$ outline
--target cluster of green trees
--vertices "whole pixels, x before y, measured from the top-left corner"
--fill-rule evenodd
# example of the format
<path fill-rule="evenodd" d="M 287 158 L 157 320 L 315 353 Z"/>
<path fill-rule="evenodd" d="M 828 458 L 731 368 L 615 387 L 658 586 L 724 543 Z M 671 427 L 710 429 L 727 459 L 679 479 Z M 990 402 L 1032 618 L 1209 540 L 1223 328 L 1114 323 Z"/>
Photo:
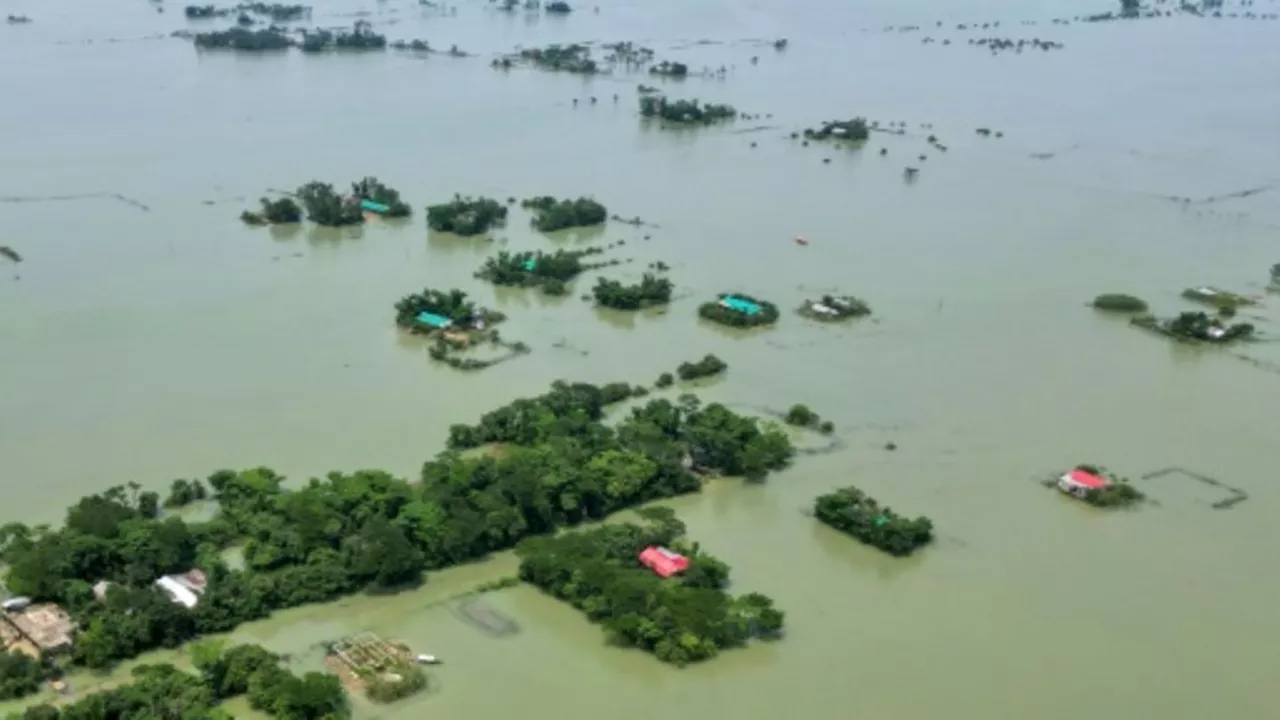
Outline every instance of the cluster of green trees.
<path fill-rule="evenodd" d="M 1106 293 L 1096 296 L 1090 305 L 1096 309 L 1105 311 L 1134 313 L 1135 312 L 1146 312 L 1148 306 L 1146 302 L 1136 296 L 1119 293 Z"/>
<path fill-rule="evenodd" d="M 702 304 L 699 308 L 699 316 L 706 320 L 733 327 L 746 328 L 771 325 L 777 322 L 780 315 L 775 304 L 740 293 L 721 293 L 716 301 Z M 759 307 L 759 312 L 751 314 L 721 304 L 725 299 L 730 297 L 748 301 Z"/>
<path fill-rule="evenodd" d="M 364 223 L 363 213 L 358 204 L 349 202 L 333 189 L 332 185 L 315 180 L 300 187 L 295 194 L 304 209 L 309 220 L 319 225 L 329 227 L 339 227 Z"/>
<path fill-rule="evenodd" d="M 815 503 L 815 515 L 820 521 L 857 539 L 862 542 L 897 556 L 906 556 L 933 540 L 933 526 L 929 518 L 921 517 L 911 520 L 898 515 L 886 506 L 881 506 L 873 499 L 855 487 L 846 487 L 818 497 Z"/>
<path fill-rule="evenodd" d="M 264 197 L 260 199 L 262 209 L 258 212 L 244 211 L 239 218 L 247 224 L 253 225 L 297 223 L 301 221 L 303 214 L 302 208 L 290 196 L 272 200 Z"/>
<path fill-rule="evenodd" d="M 438 335 L 436 342 L 427 351 L 431 359 L 444 363 L 455 369 L 470 371 L 481 370 L 530 352 L 530 348 L 523 342 L 509 342 L 504 340 L 497 330 L 491 330 L 478 339 L 486 340 L 491 344 L 505 349 L 507 354 L 480 358 L 460 354 L 472 346 L 470 341 L 458 341 Z"/>
<path fill-rule="evenodd" d="M 375 177 L 366 177 L 358 182 L 352 183 L 352 195 L 359 200 L 366 200 L 386 206 L 388 210 L 380 214 L 384 217 L 392 218 L 409 216 L 411 212 L 410 206 L 401 199 L 398 192 L 382 183 Z"/>
<path fill-rule="evenodd" d="M 219 509 L 213 519 L 189 523 L 178 517 L 158 517 L 159 495 L 131 486 L 89 496 L 70 507 L 61 529 L 12 523 L 0 528 L 0 561 L 8 566 L 7 585 L 13 593 L 63 605 L 79 625 L 72 662 L 99 669 L 158 647 L 175 647 L 199 635 L 224 632 L 280 609 L 329 600 L 370 587 L 395 587 L 420 581 L 422 572 L 472 560 L 514 545 L 517 541 L 659 498 L 697 491 L 702 481 L 690 469 L 757 479 L 789 463 L 795 451 L 784 432 L 714 403 L 703 407 L 695 396 L 651 400 L 614 427 L 603 423 L 605 401 L 635 395 L 629 387 L 558 383 L 545 395 L 516 401 L 483 416 L 477 426 L 455 425 L 450 429 L 449 450 L 424 465 L 419 485 L 376 471 L 334 473 L 286 493 L 282 477 L 268 468 L 215 472 L 207 480 Z M 204 570 L 208 584 L 194 609 L 175 603 L 153 584 L 157 577 L 195 567 Z M 456 451 L 501 442 L 507 450 L 503 457 L 465 457 Z M 221 554 L 234 544 L 243 550 L 244 569 L 231 569 Z M 92 586 L 103 579 L 111 583 L 103 599 L 96 599 Z"/>
<path fill-rule="evenodd" d="M 730 566 L 702 551 L 697 544 L 681 542 L 684 526 L 667 507 L 642 510 L 646 523 L 609 524 L 584 531 L 527 540 L 518 547 L 520 577 L 583 611 L 591 620 L 602 624 L 613 642 L 653 653 L 659 660 L 681 666 L 717 656 L 720 650 L 744 645 L 751 637 L 775 637 L 783 628 L 784 616 L 767 596 L 754 593 L 735 598 L 724 591 L 729 582 Z M 639 563 L 637 555 L 647 546 L 665 546 L 685 555 L 690 561 L 690 568 L 676 577 L 663 580 Z"/>
<path fill-rule="evenodd" d="M 1203 312 L 1181 312 L 1177 317 L 1167 320 L 1161 320 L 1149 315 L 1141 315 L 1130 320 L 1134 325 L 1160 333 L 1178 340 L 1192 342 L 1198 341 L 1219 344 L 1225 344 L 1252 337 L 1256 328 L 1250 323 L 1224 324 L 1219 318 L 1210 316 Z"/>
<path fill-rule="evenodd" d="M 803 404 L 796 404 L 789 409 L 785 416 L 786 424 L 816 430 L 825 434 L 829 434 L 835 430 L 832 422 L 824 420 L 807 406 Z"/>
<path fill-rule="evenodd" d="M 169 495 L 164 499 L 163 508 L 171 509 L 184 507 L 194 502 L 202 501 L 207 498 L 207 488 L 200 479 L 176 479 L 171 482 Z"/>
<path fill-rule="evenodd" d="M 655 387 L 659 389 L 667 388 L 673 385 L 675 381 L 674 374 L 667 372 L 665 372 L 660 374 L 655 383 Z"/>
<path fill-rule="evenodd" d="M 225 650 L 223 643 L 210 641 L 197 644 L 192 649 L 192 660 L 198 674 L 185 673 L 169 663 L 142 665 L 132 671 L 132 681 L 111 689 L 93 693 L 74 703 L 62 706 L 38 705 L 10 718 L 25 720 L 167 720 L 173 718 L 188 720 L 221 720 L 232 717 L 218 704 L 232 698 L 246 695 L 253 709 L 282 720 L 340 720 L 351 716 L 346 695 L 336 676 L 312 672 L 300 677 L 282 667 L 280 657 L 256 645 L 240 645 Z"/>
<path fill-rule="evenodd" d="M 688 66 L 682 63 L 667 61 L 663 61 L 650 67 L 649 72 L 652 75 L 677 78 L 683 78 L 688 76 Z"/>
<path fill-rule="evenodd" d="M 648 118 L 657 118 L 676 123 L 705 125 L 735 118 L 738 112 L 731 106 L 726 104 L 701 104 L 697 99 L 669 101 L 663 94 L 642 94 L 639 99 L 641 116 Z"/>
<path fill-rule="evenodd" d="M 848 120 L 836 120 L 824 122 L 817 128 L 807 128 L 802 132 L 805 138 L 813 140 L 824 140 L 829 139 L 859 141 L 864 141 L 869 138 L 870 128 L 865 118 L 858 117 Z"/>
<path fill-rule="evenodd" d="M 187 19 L 208 19 L 228 16 L 232 14 L 243 13 L 249 13 L 266 17 L 276 22 L 288 22 L 302 20 L 310 15 L 311 7 L 303 5 L 270 4 L 260 2 L 241 3 L 233 7 L 220 9 L 212 5 L 195 6 L 187 5 L 184 10 Z"/>
<path fill-rule="evenodd" d="M 22 652 L 0 650 L 0 701 L 20 698 L 38 691 L 43 682 L 51 676 L 51 668 L 45 663 Z"/>
<path fill-rule="evenodd" d="M 455 195 L 452 201 L 427 207 L 427 225 L 433 230 L 467 236 L 484 233 L 493 227 L 504 224 L 508 213 L 507 207 L 495 200 L 483 197 L 472 198 Z"/>
<path fill-rule="evenodd" d="M 355 22 L 350 31 L 335 31 L 319 28 L 304 31 L 299 47 L 302 52 L 321 52 L 329 50 L 384 50 L 387 45 L 386 37 L 373 31 L 372 26 L 369 22 L 361 20 Z"/>
<path fill-rule="evenodd" d="M 650 273 L 645 273 L 638 284 L 625 285 L 618 281 L 599 277 L 592 291 L 595 300 L 600 306 L 621 310 L 637 310 L 648 307 L 667 304 L 671 299 L 673 284 L 670 280 Z"/>
<path fill-rule="evenodd" d="M 606 207 L 593 199 L 585 197 L 561 200 L 548 196 L 540 196 L 523 200 L 521 206 L 534 212 L 532 223 L 533 227 L 542 232 L 552 232 L 563 229 L 599 225 L 609 219 Z"/>
<path fill-rule="evenodd" d="M 575 43 L 567 45 L 553 44 L 544 47 L 522 49 L 519 53 L 519 58 L 540 69 L 590 75 L 600 71 L 599 65 L 591 56 L 590 47 Z"/>
<path fill-rule="evenodd" d="M 414 329 L 419 326 L 416 317 L 424 311 L 451 319 L 457 325 L 470 328 L 477 319 L 491 325 L 506 320 L 505 315 L 496 311 L 477 308 L 464 291 L 454 288 L 447 291 L 440 291 L 426 287 L 422 292 L 405 296 L 395 304 L 396 325 L 408 329 Z"/>
<path fill-rule="evenodd" d="M 427 40 L 414 39 L 410 41 L 400 40 L 392 42 L 390 46 L 394 50 L 426 53 L 431 52 L 432 49 Z"/>
<path fill-rule="evenodd" d="M 571 7 L 568 3 L 561 0 L 554 0 L 544 6 L 545 11 L 550 14 L 566 14 L 572 11 Z"/>
<path fill-rule="evenodd" d="M 192 38 L 196 47 L 204 49 L 222 49 L 251 52 L 281 50 L 294 46 L 294 42 L 282 29 L 274 27 L 258 30 L 253 30 L 238 26 L 223 30 L 198 33 Z"/>
<path fill-rule="evenodd" d="M 683 381 L 689 381 L 704 377 L 714 376 L 724 372 L 729 367 L 726 363 L 713 354 L 708 354 L 698 362 L 682 362 L 677 369 L 677 375 Z"/>
<path fill-rule="evenodd" d="M 554 253 L 534 252 L 511 253 L 503 250 L 496 256 L 487 258 L 475 276 L 498 285 L 524 287 L 539 287 L 548 295 L 563 295 L 568 292 L 567 283 L 583 272 L 596 266 L 581 262 L 582 258 L 602 252 L 598 247 L 572 251 L 558 250 Z"/>

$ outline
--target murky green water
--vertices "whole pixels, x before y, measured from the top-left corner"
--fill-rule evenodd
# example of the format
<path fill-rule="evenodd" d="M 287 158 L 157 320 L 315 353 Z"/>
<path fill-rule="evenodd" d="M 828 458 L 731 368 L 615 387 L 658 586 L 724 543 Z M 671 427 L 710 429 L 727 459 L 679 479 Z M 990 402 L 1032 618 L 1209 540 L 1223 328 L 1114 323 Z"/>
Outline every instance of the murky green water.
<path fill-rule="evenodd" d="M 136 39 L 187 26 L 177 4 L 11 2 L 36 22 L 0 29 L 0 197 L 120 193 L 151 210 L 109 198 L 0 203 L 0 238 L 27 258 L 0 270 L 0 519 L 53 520 L 79 495 L 131 479 L 152 486 L 225 466 L 270 465 L 298 479 L 336 468 L 382 467 L 410 475 L 441 446 L 448 425 L 561 379 L 645 381 L 710 351 L 731 363 L 729 376 L 703 390 L 708 399 L 779 408 L 801 400 L 838 424 L 848 445 L 752 488 L 726 481 L 674 504 L 698 541 L 733 564 L 738 587 L 771 594 L 788 613 L 788 637 L 678 672 L 640 654 L 613 650 L 575 611 L 524 587 L 488 596 L 523 625 L 517 638 L 491 639 L 455 619 L 438 601 L 513 570 L 513 559 L 433 574 L 421 592 L 299 609 L 238 631 L 318 668 L 317 643 L 364 629 L 402 638 L 445 659 L 432 693 L 391 708 L 358 707 L 365 717 L 714 717 L 915 720 L 939 718 L 1272 718 L 1280 627 L 1270 601 L 1279 592 L 1272 465 L 1280 377 L 1224 353 L 1175 348 L 1081 307 L 1094 293 L 1125 289 L 1173 312 L 1180 288 L 1201 282 L 1261 293 L 1280 221 L 1273 190 L 1239 200 L 1183 205 L 1160 196 L 1208 198 L 1276 183 L 1280 23 L 1196 19 L 1024 28 L 1016 22 L 1112 8 L 1078 3 L 1030 8 L 1002 0 L 936 9 L 925 3 L 619 2 L 559 19 L 501 15 L 473 1 L 446 17 L 403 2 L 325 4 L 319 24 L 349 24 L 361 9 L 392 39 L 421 37 L 483 56 L 243 57 L 196 53 L 181 39 Z M 375 173 L 419 207 L 457 193 L 595 195 L 620 215 L 646 217 L 658 230 L 613 224 L 599 238 L 625 241 L 626 276 L 661 258 L 685 295 L 665 314 L 622 319 L 569 299 L 496 291 L 470 277 L 487 252 L 585 243 L 534 235 L 519 214 L 494 245 L 429 235 L 422 219 L 345 231 L 245 229 L 235 217 L 261 194 L 317 178 L 340 183 Z M 690 79 L 671 91 L 773 115 L 759 132 L 666 133 L 638 126 L 632 77 L 583 79 L 488 68 L 487 55 L 519 44 L 586 40 L 641 40 L 669 59 L 732 67 L 724 80 Z M 503 335 L 530 343 L 534 354 L 472 376 L 441 369 L 391 326 L 391 303 L 421 286 L 460 286 L 511 315 Z M 800 514 L 817 493 L 855 482 L 901 511 L 931 515 L 944 539 L 917 559 L 892 562 Z M 1245 488 L 1251 499 L 1229 511 L 1208 510 L 1203 487 L 1169 476 L 1144 485 L 1160 506 L 1114 515 L 1089 512 L 1030 480 L 1081 459 L 1133 475 L 1179 465 Z M 868 298 L 878 319 L 838 330 L 787 316 L 775 331 L 743 338 L 700 324 L 693 311 L 703 295 L 732 287 L 790 306 L 825 288 Z M 824 118 L 854 114 L 912 123 L 912 136 L 873 138 L 889 155 L 797 147 L 785 133 Z M 1064 41 L 1063 52 L 991 57 L 933 22 L 1004 21 L 996 35 Z M 1275 334 L 1275 298 L 1252 313 Z M 1274 343 L 1247 348 L 1251 357 L 1280 363 Z M 926 25 L 921 34 L 881 34 L 886 24 Z M 747 40 L 790 37 L 786 54 Z M 922 34 L 958 38 L 950 47 L 920 45 Z M 977 125 L 1004 130 L 1003 140 L 976 138 Z M 929 131 L 951 147 L 945 155 L 926 148 Z M 902 183 L 905 164 L 922 168 L 916 184 Z"/>

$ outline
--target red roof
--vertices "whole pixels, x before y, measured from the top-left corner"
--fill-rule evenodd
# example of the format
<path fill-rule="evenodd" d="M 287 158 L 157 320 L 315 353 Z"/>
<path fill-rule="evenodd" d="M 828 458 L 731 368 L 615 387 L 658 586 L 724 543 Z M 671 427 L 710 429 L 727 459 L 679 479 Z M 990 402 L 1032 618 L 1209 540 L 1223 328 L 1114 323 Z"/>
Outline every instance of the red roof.
<path fill-rule="evenodd" d="M 1076 484 L 1091 489 L 1098 489 L 1106 487 L 1112 483 L 1100 476 L 1080 469 L 1076 469 L 1067 474 L 1069 479 Z"/>
<path fill-rule="evenodd" d="M 663 547 L 655 546 L 649 546 L 640 552 L 638 558 L 644 565 L 652 570 L 661 577 L 668 578 L 683 571 L 688 569 L 690 564 L 687 558 Z"/>

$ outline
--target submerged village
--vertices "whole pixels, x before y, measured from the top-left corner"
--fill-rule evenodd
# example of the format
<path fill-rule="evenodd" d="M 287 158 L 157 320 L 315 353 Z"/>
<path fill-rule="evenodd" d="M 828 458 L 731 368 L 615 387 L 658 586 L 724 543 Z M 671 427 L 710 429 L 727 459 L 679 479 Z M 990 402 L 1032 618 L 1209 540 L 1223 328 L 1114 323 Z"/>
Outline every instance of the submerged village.
<path fill-rule="evenodd" d="M 865 428 L 846 426 L 841 397 L 822 386 L 779 406 L 721 399 L 714 388 L 735 373 L 735 356 L 684 342 L 680 364 L 652 362 L 645 375 L 602 382 L 566 375 L 536 394 L 514 396 L 477 411 L 440 405 L 448 420 L 445 436 L 421 438 L 421 468 L 409 478 L 381 469 L 336 470 L 307 480 L 273 467 L 231 467 L 159 484 L 156 478 L 98 488 L 68 506 L 60 522 L 13 521 L 0 527 L 0 700 L 23 704 L 11 717 L 25 720 L 260 717 L 329 720 L 394 709 L 416 696 L 422 715 L 454 689 L 438 675 L 457 667 L 441 647 L 367 628 L 326 638 L 308 665 L 265 642 L 243 642 L 236 630 L 291 610 L 368 598 L 375 604 L 413 593 L 439 574 L 508 557 L 512 571 L 441 600 L 456 619 L 498 643 L 519 635 L 524 620 L 492 600 L 523 587 L 590 624 L 598 642 L 682 672 L 760 647 L 783 653 L 798 612 L 758 587 L 761 569 L 739 574 L 671 503 L 724 487 L 763 488 L 848 448 Z M 357 177 L 314 177 L 303 154 L 276 168 L 272 177 L 292 177 L 288 188 L 261 186 L 254 197 L 217 205 L 230 233 L 264 245 L 290 233 L 371 228 L 421 233 L 475 261 L 468 274 L 378 288 L 388 346 L 418 356 L 437 382 L 494 377 L 568 345 L 520 305 L 489 299 L 508 292 L 559 313 L 578 305 L 618 322 L 684 317 L 704 336 L 763 346 L 782 328 L 803 327 L 810 338 L 869 337 L 896 320 L 878 296 L 857 285 L 759 285 L 757 273 L 696 274 L 662 252 L 663 227 L 588 186 L 565 196 L 515 186 L 483 192 L 456 187 L 420 198 L 398 189 L 411 181 L 370 166 Z M 311 6 L 268 4 L 165 6 L 154 4 L 187 24 L 163 40 L 190 44 L 195 52 L 253 57 L 367 55 L 380 52 L 483 63 L 485 73 L 551 73 L 572 82 L 601 79 L 560 108 L 581 123 L 591 107 L 619 108 L 640 133 L 663 133 L 696 143 L 700 133 L 730 134 L 745 152 L 764 152 L 766 144 L 800 153 L 820 170 L 854 157 L 861 167 L 888 167 L 894 182 L 913 188 L 969 144 L 1008 143 L 1018 129 L 985 124 L 954 127 L 870 116 L 853 105 L 845 116 L 785 126 L 766 108 L 737 108 L 716 94 L 736 68 L 687 62 L 679 52 L 634 41 L 553 43 L 480 57 L 457 44 L 402 37 L 367 13 L 345 26 L 315 24 Z M 1264 311 L 1280 301 L 1280 255 L 1274 264 L 1234 267 L 1235 286 L 1209 276 L 1160 278 L 1161 294 L 1089 285 L 1064 315 L 1168 347 L 1173 362 L 1228 363 L 1270 380 L 1280 367 L 1249 352 L 1280 339 Z M 795 508 L 807 542 L 858 554 L 846 572 L 900 579 L 922 570 L 934 554 L 967 549 L 936 510 L 915 509 L 890 485 L 866 485 L 862 459 Z M 1202 499 L 1193 510 L 1236 511 L 1250 498 L 1245 484 L 1177 465 L 1148 470 L 1071 446 L 1079 456 L 1011 484 L 1032 490 L 1046 522 L 1125 523 L 1148 513 L 1191 512 L 1173 486 L 1193 487 Z M 1034 21 L 988 21 L 858 30 L 1003 56 L 1073 50 L 1072 44 L 1037 36 Z M 1195 20 L 1275 20 L 1253 4 L 1120 1 L 1093 14 L 1045 19 L 1047 28 Z M 490 0 L 483 11 L 565 21 L 610 10 L 560 2 Z M 5 236 L 0 261 L 15 279 L 41 263 L 41 248 Z M 858 455 L 889 463 L 911 451 L 896 427 L 857 447 Z M 749 67 L 797 50 L 806 40 L 795 36 L 753 39 Z M 795 233 L 774 243 L 802 258 L 837 239 Z M 44 199 L 140 202 L 118 192 Z M 470 10 L 421 1 L 418 8 L 445 18 Z M 807 353 L 836 364 L 841 359 L 815 339 Z M 14 32 L 43 22 L 35 15 L 8 16 Z M 528 231 L 537 246 L 508 245 L 507 233 Z M 111 676 L 111 681 L 84 693 L 82 679 Z M 971 498 L 1010 491 L 977 484 Z M 786 556 L 765 554 L 759 562 L 788 565 Z"/>

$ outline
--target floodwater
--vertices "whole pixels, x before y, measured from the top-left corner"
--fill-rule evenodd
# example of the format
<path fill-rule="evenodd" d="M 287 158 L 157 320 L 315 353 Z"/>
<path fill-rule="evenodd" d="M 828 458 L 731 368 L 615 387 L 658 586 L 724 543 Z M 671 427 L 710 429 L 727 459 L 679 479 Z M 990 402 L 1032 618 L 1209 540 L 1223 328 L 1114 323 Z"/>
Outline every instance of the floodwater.
<path fill-rule="evenodd" d="M 728 377 L 702 388 L 703 397 L 756 408 L 805 402 L 840 428 L 842 451 L 806 458 L 760 487 L 726 480 L 673 503 L 699 542 L 734 565 L 736 590 L 769 593 L 788 614 L 787 637 L 681 671 L 603 644 L 602 633 L 570 609 L 523 586 L 486 597 L 523 626 L 519 636 L 493 639 L 458 621 L 440 601 L 513 571 L 513 558 L 433 574 L 419 592 L 298 609 L 237 631 L 318 669 L 317 643 L 369 629 L 443 657 L 431 693 L 385 708 L 356 704 L 360 717 L 696 717 L 927 720 L 938 718 L 1274 718 L 1280 632 L 1273 469 L 1280 346 L 1266 342 L 1231 351 L 1181 349 L 1083 307 L 1097 292 L 1132 291 L 1172 314 L 1181 288 L 1204 283 L 1261 294 L 1278 236 L 1280 22 L 1189 18 L 1056 27 L 1050 18 L 1112 9 L 1109 3 L 722 1 L 622 0 L 560 18 L 502 14 L 473 0 L 444 13 L 401 1 L 324 3 L 315 22 L 342 26 L 360 10 L 392 39 L 424 38 L 480 57 L 204 55 L 166 33 L 188 26 L 177 3 L 14 0 L 5 9 L 35 22 L 0 27 L 0 240 L 26 259 L 0 268 L 0 520 L 55 521 L 76 497 L 130 480 L 160 489 L 172 478 L 265 463 L 299 480 L 333 469 L 379 467 L 410 475 L 441 447 L 448 426 L 560 379 L 645 381 L 710 351 L 730 362 Z M 730 68 L 723 78 L 662 83 L 673 95 L 727 103 L 771 117 L 690 133 L 645 128 L 635 114 L 635 76 L 583 78 L 489 68 L 488 57 L 516 46 L 571 40 L 642 41 L 666 59 Z M 634 261 L 609 274 L 636 278 L 649 261 L 667 261 L 683 297 L 665 313 L 628 318 L 594 311 L 578 298 L 595 281 L 586 275 L 569 299 L 497 291 L 470 276 L 489 251 L 578 245 L 625 240 L 610 256 Z M 504 337 L 529 343 L 534 353 L 470 376 L 431 363 L 422 344 L 396 334 L 391 304 L 423 286 L 460 286 L 510 315 Z M 658 228 L 612 224 L 598 236 L 549 239 L 531 232 L 519 211 L 493 244 L 428 234 L 420 208 L 457 193 L 509 196 L 593 194 L 621 216 L 640 215 Z M 420 212 L 410 221 L 343 231 L 246 229 L 236 217 L 259 196 L 316 178 L 341 184 L 370 173 L 397 188 Z M 801 514 L 816 494 L 854 482 L 902 512 L 933 517 L 941 542 L 911 560 L 889 560 Z M 1218 497 L 1184 475 L 1137 482 L 1158 502 L 1135 512 L 1096 513 L 1039 486 L 1033 479 L 1083 460 L 1135 477 L 1172 466 L 1212 476 L 1250 494 L 1230 511 L 1208 508 Z M 743 337 L 698 322 L 700 298 L 728 288 L 760 295 L 787 309 L 824 290 L 852 292 L 870 301 L 877 317 L 843 328 L 816 326 L 788 313 L 776 329 Z M 876 135 L 862 152 L 797 145 L 786 134 L 821 120 L 857 114 L 910 123 L 908 136 Z M 990 55 L 965 41 L 982 35 L 1063 41 L 1063 51 Z M 1276 296 L 1246 313 L 1266 335 L 1277 335 Z M 955 24 L 997 20 L 1000 30 L 958 33 Z M 881 33 L 885 25 L 923 25 L 918 33 Z M 930 132 L 950 147 L 944 155 L 925 145 Z M 1003 139 L 976 137 L 979 125 L 1004 131 Z M 762 40 L 791 39 L 783 54 Z"/>

